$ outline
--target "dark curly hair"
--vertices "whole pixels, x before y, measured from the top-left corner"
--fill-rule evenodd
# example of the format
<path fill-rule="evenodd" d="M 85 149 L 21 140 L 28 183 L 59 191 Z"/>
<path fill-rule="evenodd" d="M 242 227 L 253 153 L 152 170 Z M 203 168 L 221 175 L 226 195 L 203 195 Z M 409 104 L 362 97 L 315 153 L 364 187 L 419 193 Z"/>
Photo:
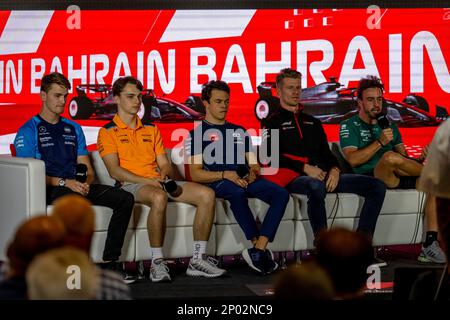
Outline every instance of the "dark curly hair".
<path fill-rule="evenodd" d="M 204 101 L 210 102 L 211 94 L 212 90 L 216 89 L 217 90 L 225 91 L 228 94 L 230 94 L 230 89 L 227 83 L 223 81 L 219 80 L 212 80 L 202 85 L 201 98 Z"/>
<path fill-rule="evenodd" d="M 379 88 L 383 93 L 384 91 L 384 86 L 381 82 L 381 81 L 377 76 L 369 75 L 367 77 L 360 79 L 359 84 L 357 91 L 357 97 L 362 100 L 362 95 L 363 91 L 369 88 Z"/>

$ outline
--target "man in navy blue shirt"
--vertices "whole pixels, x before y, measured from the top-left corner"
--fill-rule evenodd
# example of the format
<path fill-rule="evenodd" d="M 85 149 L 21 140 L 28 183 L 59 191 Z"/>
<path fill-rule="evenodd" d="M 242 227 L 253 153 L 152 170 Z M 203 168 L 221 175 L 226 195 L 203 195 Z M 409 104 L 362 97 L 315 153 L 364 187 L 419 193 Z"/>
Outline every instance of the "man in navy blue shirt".
<path fill-rule="evenodd" d="M 229 201 L 235 218 L 245 234 L 246 238 L 252 242 L 253 247 L 242 252 L 243 257 L 251 268 L 262 274 L 269 274 L 277 269 L 278 265 L 273 259 L 273 254 L 266 246 L 273 240 L 289 200 L 289 193 L 284 189 L 264 179 L 259 179 L 260 169 L 255 154 L 252 149 L 251 140 L 243 127 L 225 121 L 228 110 L 230 89 L 226 82 L 213 80 L 204 85 L 202 89 L 202 100 L 206 109 L 206 116 L 199 126 L 192 130 L 186 144 L 187 153 L 190 153 L 189 166 L 192 181 L 206 184 L 214 190 L 217 197 L 223 198 Z M 248 205 L 248 197 L 255 197 L 271 205 L 259 229 L 252 213 Z"/>
<path fill-rule="evenodd" d="M 59 116 L 63 113 L 68 93 L 71 86 L 65 75 L 55 72 L 42 77 L 40 95 L 42 102 L 42 107 L 40 113 L 29 120 L 19 129 L 14 142 L 17 157 L 29 157 L 44 160 L 46 170 L 47 200 L 48 205 L 59 197 L 71 193 L 77 193 L 83 195 L 94 204 L 112 208 L 113 212 L 108 229 L 103 258 L 106 263 L 105 267 L 122 271 L 119 267 L 118 261 L 126 232 L 134 205 L 134 198 L 131 194 L 119 188 L 104 185 L 92 184 L 94 177 L 94 171 L 89 159 L 85 138 L 81 128 L 78 124 Z M 76 180 L 77 164 L 84 164 L 87 169 L 87 178 L 85 183 Z"/>

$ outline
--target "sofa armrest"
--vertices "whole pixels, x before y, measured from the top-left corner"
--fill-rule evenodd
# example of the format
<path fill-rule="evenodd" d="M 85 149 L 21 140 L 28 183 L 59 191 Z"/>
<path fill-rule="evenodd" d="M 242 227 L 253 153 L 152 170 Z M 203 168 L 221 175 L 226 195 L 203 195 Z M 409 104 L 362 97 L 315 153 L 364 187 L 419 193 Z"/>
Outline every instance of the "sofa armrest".
<path fill-rule="evenodd" d="M 45 213 L 46 209 L 45 167 L 44 162 L 40 160 L 29 158 L 19 158 L 7 156 L 0 156 L 0 213 L 0 260 L 5 260 L 5 253 L 6 245 L 11 238 L 17 227 L 26 219 L 33 215 Z"/>

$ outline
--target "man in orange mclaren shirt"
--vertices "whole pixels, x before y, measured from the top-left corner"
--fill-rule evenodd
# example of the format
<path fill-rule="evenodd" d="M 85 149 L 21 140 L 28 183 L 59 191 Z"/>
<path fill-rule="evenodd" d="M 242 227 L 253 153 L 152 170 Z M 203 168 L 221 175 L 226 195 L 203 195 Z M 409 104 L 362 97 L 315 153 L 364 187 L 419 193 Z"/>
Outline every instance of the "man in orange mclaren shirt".
<path fill-rule="evenodd" d="M 98 140 L 99 151 L 110 175 L 125 190 L 133 194 L 136 201 L 147 205 L 151 208 L 147 223 L 152 256 L 152 262 L 150 272 L 150 277 L 153 282 L 170 281 L 171 279 L 166 262 L 163 258 L 162 246 L 164 241 L 166 225 L 166 210 L 168 197 L 174 201 L 188 203 L 197 207 L 193 230 L 194 236 L 194 244 L 193 255 L 187 270 L 187 275 L 214 278 L 223 275 L 226 271 L 217 267 L 215 260 L 205 255 L 206 245 L 209 238 L 214 218 L 215 206 L 215 198 L 214 191 L 197 183 L 176 181 L 180 193 L 167 193 L 163 187 L 165 182 L 173 176 L 170 163 L 166 155 L 160 132 L 154 124 L 142 122 L 137 115 L 142 102 L 142 82 L 130 76 L 117 79 L 113 85 L 113 93 L 114 99 L 118 106 L 118 111 L 114 118 L 99 131 Z"/>

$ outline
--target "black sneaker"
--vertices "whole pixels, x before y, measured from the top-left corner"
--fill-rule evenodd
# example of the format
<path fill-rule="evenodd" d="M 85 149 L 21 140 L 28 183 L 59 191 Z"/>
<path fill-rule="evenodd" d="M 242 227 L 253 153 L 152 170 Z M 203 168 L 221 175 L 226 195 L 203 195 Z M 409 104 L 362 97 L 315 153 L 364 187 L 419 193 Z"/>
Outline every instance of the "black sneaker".
<path fill-rule="evenodd" d="M 246 261 L 250 268 L 254 269 L 254 270 L 263 275 L 267 274 L 266 273 L 265 270 L 266 270 L 267 260 L 266 251 L 255 248 L 249 248 L 251 249 L 247 249 L 243 250 L 242 255 L 245 261 Z"/>
<path fill-rule="evenodd" d="M 273 253 L 270 249 L 266 249 L 265 251 L 266 257 L 266 263 L 265 272 L 266 274 L 270 274 L 277 270 L 279 266 L 277 262 L 275 262 L 274 258 Z"/>
<path fill-rule="evenodd" d="M 126 273 L 121 262 L 112 261 L 110 262 L 100 264 L 101 268 L 105 270 L 109 270 L 117 273 L 121 275 L 123 280 L 127 285 L 136 281 L 135 277 Z"/>

